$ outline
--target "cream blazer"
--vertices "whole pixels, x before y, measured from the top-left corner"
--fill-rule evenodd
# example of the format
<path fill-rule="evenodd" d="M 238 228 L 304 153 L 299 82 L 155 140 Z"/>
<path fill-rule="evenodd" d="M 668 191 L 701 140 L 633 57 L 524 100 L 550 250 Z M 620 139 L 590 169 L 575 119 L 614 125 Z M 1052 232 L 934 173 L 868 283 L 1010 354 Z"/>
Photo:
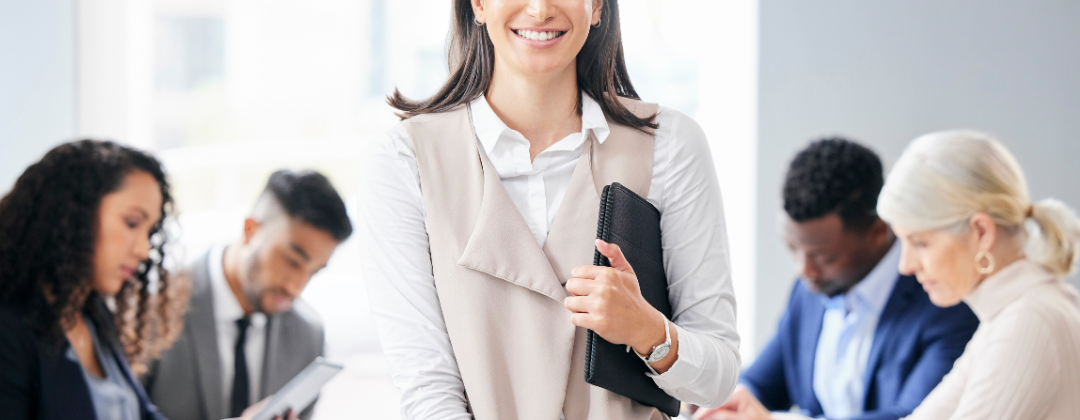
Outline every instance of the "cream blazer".
<path fill-rule="evenodd" d="M 615 180 L 646 197 L 652 176 L 654 135 L 609 122 L 611 134 L 602 145 L 590 135 L 544 246 L 540 247 L 503 187 L 497 173 L 485 155 L 479 151 L 466 105 L 447 112 L 417 116 L 402 122 L 413 142 L 426 214 L 433 274 L 450 341 L 459 367 L 470 410 L 478 420 L 532 419 L 553 420 L 564 414 L 567 420 L 665 419 L 659 411 L 584 382 L 585 330 L 574 326 L 562 302 L 567 295 L 564 286 L 574 266 L 591 265 L 601 188 Z M 640 117 L 656 114 L 657 105 L 625 100 L 628 107 Z"/>

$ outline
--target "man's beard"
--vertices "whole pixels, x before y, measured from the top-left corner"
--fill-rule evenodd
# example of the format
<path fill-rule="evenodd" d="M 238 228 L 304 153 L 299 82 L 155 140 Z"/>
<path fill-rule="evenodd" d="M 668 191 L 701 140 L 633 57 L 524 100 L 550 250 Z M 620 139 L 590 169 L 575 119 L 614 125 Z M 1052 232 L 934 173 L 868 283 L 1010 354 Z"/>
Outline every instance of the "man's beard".
<path fill-rule="evenodd" d="M 245 259 L 243 270 L 245 274 L 242 278 L 241 284 L 242 292 L 245 297 L 248 301 L 254 312 L 265 313 L 262 300 L 263 290 L 260 267 L 257 258 L 255 258 L 256 253 L 253 253 L 249 258 Z"/>
<path fill-rule="evenodd" d="M 851 281 L 833 280 L 825 281 L 820 284 L 804 279 L 810 290 L 818 294 L 821 294 L 831 298 L 847 292 L 859 281 Z"/>

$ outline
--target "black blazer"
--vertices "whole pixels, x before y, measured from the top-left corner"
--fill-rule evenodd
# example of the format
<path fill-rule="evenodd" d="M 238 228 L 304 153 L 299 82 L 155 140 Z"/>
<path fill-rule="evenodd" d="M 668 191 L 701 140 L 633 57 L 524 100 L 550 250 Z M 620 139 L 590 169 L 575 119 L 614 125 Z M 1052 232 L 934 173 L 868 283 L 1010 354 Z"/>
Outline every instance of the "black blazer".
<path fill-rule="evenodd" d="M 96 419 L 93 403 L 79 364 L 68 359 L 65 354 L 70 345 L 65 339 L 61 348 L 45 342 L 26 322 L 22 312 L 10 305 L 0 305 L 0 411 L 0 417 L 13 420 L 48 419 Z M 103 302 L 92 295 L 91 309 L 86 312 L 96 324 L 101 344 L 110 347 L 114 355 L 123 355 L 115 327 Z M 118 363 L 138 397 L 143 420 L 164 420 L 132 373 L 125 357 L 116 356 Z"/>

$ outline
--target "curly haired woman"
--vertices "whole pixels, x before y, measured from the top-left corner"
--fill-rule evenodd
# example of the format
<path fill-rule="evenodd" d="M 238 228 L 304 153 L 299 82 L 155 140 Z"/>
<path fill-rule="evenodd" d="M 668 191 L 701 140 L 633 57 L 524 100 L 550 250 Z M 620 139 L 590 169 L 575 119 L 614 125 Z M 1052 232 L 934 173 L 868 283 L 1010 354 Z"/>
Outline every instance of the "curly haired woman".
<path fill-rule="evenodd" d="M 8 419 L 157 419 L 161 418 L 134 376 L 145 368 L 145 362 L 170 344 L 180 330 L 182 294 L 162 266 L 167 238 L 162 227 L 173 203 L 160 162 L 145 153 L 110 142 L 83 140 L 57 146 L 22 174 L 10 192 L 0 202 L 0 400 L 1 416 Z"/>

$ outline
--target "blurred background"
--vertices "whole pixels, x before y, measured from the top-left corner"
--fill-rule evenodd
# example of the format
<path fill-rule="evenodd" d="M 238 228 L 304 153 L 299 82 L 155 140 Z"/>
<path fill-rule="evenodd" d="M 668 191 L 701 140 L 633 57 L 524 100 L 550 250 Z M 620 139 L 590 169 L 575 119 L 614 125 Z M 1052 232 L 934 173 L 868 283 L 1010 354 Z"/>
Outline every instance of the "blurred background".
<path fill-rule="evenodd" d="M 995 134 L 1013 151 L 1027 174 L 1033 198 L 1056 197 L 1080 209 L 1080 3 L 1072 0 L 914 0 L 887 2 L 844 0 L 619 0 L 628 66 L 633 83 L 644 100 L 679 110 L 698 120 L 708 136 L 725 200 L 744 362 L 749 362 L 772 333 L 794 279 L 791 258 L 779 238 L 780 184 L 789 158 L 813 138 L 833 134 L 847 135 L 876 149 L 889 167 L 909 140 L 926 132 L 950 128 L 976 128 Z M 154 152 L 167 165 L 178 206 L 182 261 L 197 258 L 211 245 L 237 239 L 241 222 L 273 169 L 310 167 L 328 175 L 351 207 L 355 205 L 361 153 L 370 139 L 383 135 L 397 121 L 384 99 L 395 87 L 411 98 L 432 95 L 446 78 L 446 42 L 451 0 L 0 0 L 0 194 L 7 190 L 24 168 L 60 142 L 83 137 L 113 139 Z M 318 309 L 326 325 L 328 358 L 347 364 L 347 370 L 325 389 L 316 412 L 317 418 L 397 418 L 397 394 L 380 351 L 358 262 L 359 247 L 351 240 L 339 249 L 326 269 L 314 278 L 303 296 Z"/>

